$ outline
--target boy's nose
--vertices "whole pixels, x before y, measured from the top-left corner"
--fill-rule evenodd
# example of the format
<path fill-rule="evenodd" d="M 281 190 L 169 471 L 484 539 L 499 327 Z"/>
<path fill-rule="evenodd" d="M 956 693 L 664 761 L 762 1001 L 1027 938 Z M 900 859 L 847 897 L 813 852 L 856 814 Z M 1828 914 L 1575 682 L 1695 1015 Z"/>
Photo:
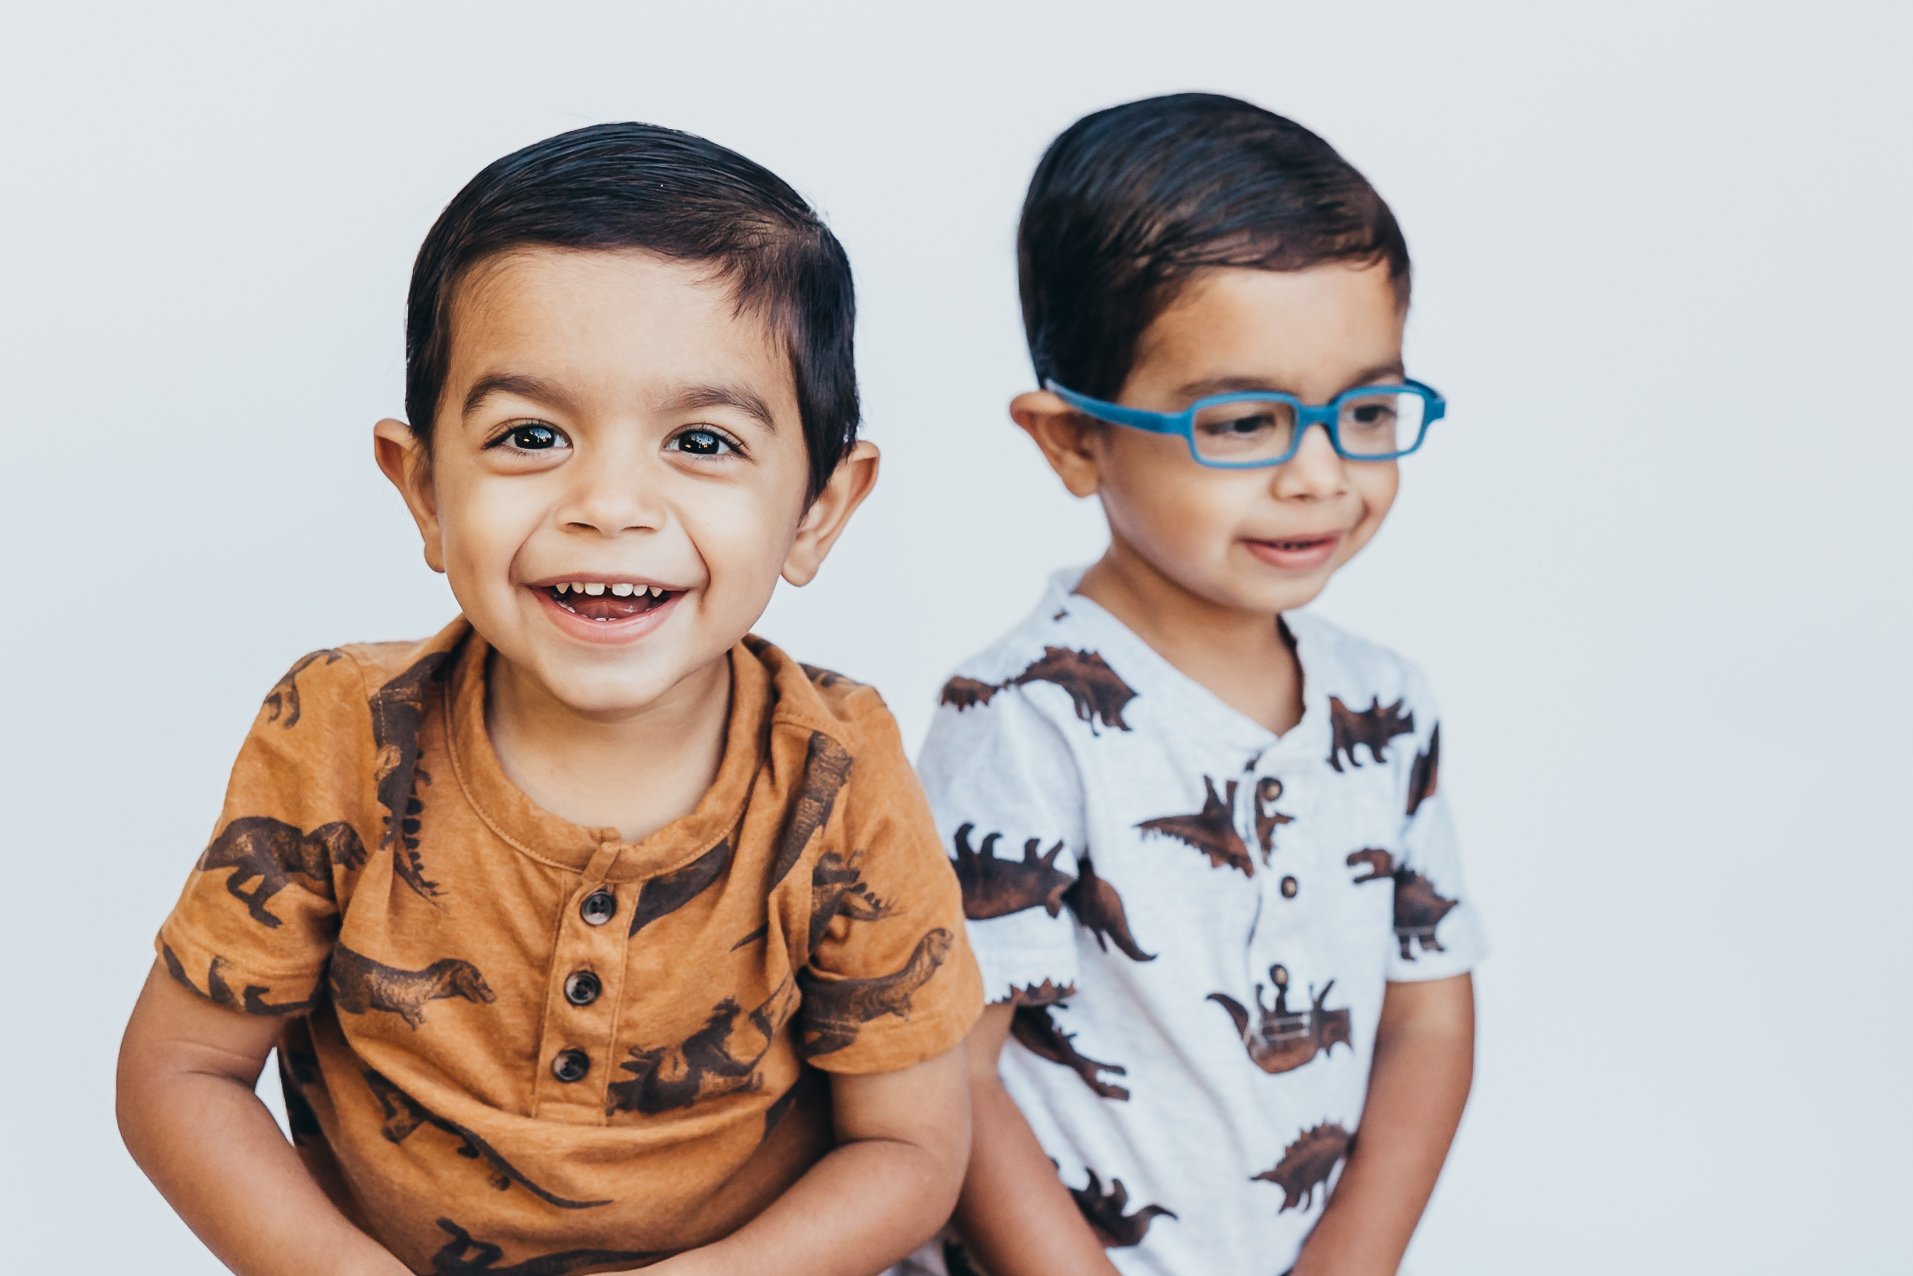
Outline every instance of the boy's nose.
<path fill-rule="evenodd" d="M 1318 424 L 1305 428 L 1295 455 L 1288 461 L 1274 468 L 1272 485 L 1277 496 L 1286 499 L 1326 499 L 1342 493 L 1348 486 L 1347 464 L 1335 449 L 1327 428 Z"/>
<path fill-rule="evenodd" d="M 625 531 L 654 530 L 662 527 L 665 515 L 655 475 L 646 473 L 642 465 L 601 461 L 595 464 L 572 467 L 573 481 L 561 513 L 565 527 L 613 536 Z"/>

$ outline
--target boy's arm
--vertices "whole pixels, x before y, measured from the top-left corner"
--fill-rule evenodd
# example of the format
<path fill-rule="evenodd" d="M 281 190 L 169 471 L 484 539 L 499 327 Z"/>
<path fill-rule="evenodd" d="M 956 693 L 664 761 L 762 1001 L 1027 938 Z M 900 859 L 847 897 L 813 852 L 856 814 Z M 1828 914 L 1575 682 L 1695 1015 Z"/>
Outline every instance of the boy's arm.
<path fill-rule="evenodd" d="M 997 1062 L 1009 1033 L 1014 1010 L 1009 1004 L 989 1005 L 966 1041 L 973 1111 L 973 1141 L 969 1165 L 954 1221 L 966 1247 L 991 1276 L 1114 1276 L 1115 1269 L 1021 1113 L 1001 1083 Z"/>
<path fill-rule="evenodd" d="M 727 1238 L 644 1270 L 672 1276 L 728 1276 L 740 1272 L 776 1272 L 783 1276 L 868 1276 L 886 1269 L 933 1235 L 949 1215 L 957 1195 L 970 1142 L 968 1098 L 961 1048 L 953 1048 L 931 1059 L 894 1072 L 860 1075 L 830 1074 L 836 1146 L 763 1213 Z"/>
<path fill-rule="evenodd" d="M 341 1276 L 402 1276 L 410 1270 L 341 1214 L 310 1176 L 253 1089 L 278 1033 L 279 1022 L 211 1005 L 175 983 L 156 963 L 134 1008 L 121 1046 L 117 1079 L 117 1115 L 122 1136 L 134 1158 L 179 1215 L 222 1263 L 241 1276 L 314 1273 L 314 1254 L 331 1256 L 323 1271 Z"/>
<path fill-rule="evenodd" d="M 1336 1189 L 1293 1270 L 1293 1276 L 1394 1276 L 1439 1174 L 1461 1116 L 1471 1084 L 1474 1046 L 1474 1007 L 1471 976 L 1464 974 L 1425 982 L 1392 981 L 1387 985 L 1363 1116 L 1353 1150 Z"/>

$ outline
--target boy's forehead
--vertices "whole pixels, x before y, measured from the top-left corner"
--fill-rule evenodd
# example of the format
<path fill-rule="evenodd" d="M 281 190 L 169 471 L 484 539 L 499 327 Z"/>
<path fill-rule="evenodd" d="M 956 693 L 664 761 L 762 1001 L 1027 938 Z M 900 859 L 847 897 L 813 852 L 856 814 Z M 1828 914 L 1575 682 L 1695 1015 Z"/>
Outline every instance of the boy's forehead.
<path fill-rule="evenodd" d="M 1293 271 L 1240 268 L 1210 268 L 1191 279 L 1141 336 L 1130 374 L 1130 386 L 1166 395 L 1212 393 L 1228 388 L 1278 388 L 1307 397 L 1328 397 L 1372 373 L 1400 370 L 1404 316 L 1386 262 L 1330 263 Z"/>
<path fill-rule="evenodd" d="M 493 255 L 469 269 L 456 287 L 451 308 L 448 404 L 476 380 L 504 372 L 528 374 L 570 386 L 575 392 L 624 398 L 689 385 L 749 385 L 781 420 L 796 421 L 795 387 L 788 357 L 767 318 L 751 309 L 739 311 L 734 288 L 706 263 L 678 261 L 638 249 L 578 250 L 528 246 Z"/>

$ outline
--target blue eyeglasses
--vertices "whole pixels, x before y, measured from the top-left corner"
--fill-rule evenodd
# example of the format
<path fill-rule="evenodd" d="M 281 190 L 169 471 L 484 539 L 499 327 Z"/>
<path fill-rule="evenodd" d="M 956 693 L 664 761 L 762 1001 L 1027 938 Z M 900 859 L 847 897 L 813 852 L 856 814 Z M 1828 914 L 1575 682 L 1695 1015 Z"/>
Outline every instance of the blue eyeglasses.
<path fill-rule="evenodd" d="M 1352 461 L 1384 461 L 1406 456 L 1422 446 L 1428 426 L 1445 415 L 1445 399 L 1430 386 L 1407 378 L 1400 383 L 1363 386 L 1345 391 L 1322 405 L 1305 404 L 1297 397 L 1277 391 L 1236 392 L 1201 398 L 1179 413 L 1163 413 L 1097 400 L 1047 380 L 1044 386 L 1080 412 L 1104 422 L 1184 439 L 1194 460 L 1205 466 L 1232 470 L 1282 465 L 1294 457 L 1309 427 L 1323 425 L 1337 454 Z"/>

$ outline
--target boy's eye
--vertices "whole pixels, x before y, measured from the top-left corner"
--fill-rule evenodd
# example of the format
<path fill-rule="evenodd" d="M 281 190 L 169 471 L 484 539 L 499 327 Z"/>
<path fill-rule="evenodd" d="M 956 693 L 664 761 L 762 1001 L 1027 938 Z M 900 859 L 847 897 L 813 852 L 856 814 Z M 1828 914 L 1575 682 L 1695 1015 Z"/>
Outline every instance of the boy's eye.
<path fill-rule="evenodd" d="M 740 450 L 734 440 L 712 428 L 699 426 L 687 429 L 677 434 L 671 442 L 676 450 L 698 457 L 712 457 Z"/>
<path fill-rule="evenodd" d="M 1277 423 L 1273 415 L 1266 413 L 1254 413 L 1236 416 L 1225 420 L 1204 422 L 1203 427 L 1206 432 L 1219 436 L 1238 435 L 1252 435 L 1258 432 L 1275 428 Z"/>
<path fill-rule="evenodd" d="M 525 423 L 511 427 L 500 435 L 490 446 L 506 446 L 517 451 L 532 452 L 549 450 L 565 445 L 564 436 L 553 427 L 539 423 Z"/>

